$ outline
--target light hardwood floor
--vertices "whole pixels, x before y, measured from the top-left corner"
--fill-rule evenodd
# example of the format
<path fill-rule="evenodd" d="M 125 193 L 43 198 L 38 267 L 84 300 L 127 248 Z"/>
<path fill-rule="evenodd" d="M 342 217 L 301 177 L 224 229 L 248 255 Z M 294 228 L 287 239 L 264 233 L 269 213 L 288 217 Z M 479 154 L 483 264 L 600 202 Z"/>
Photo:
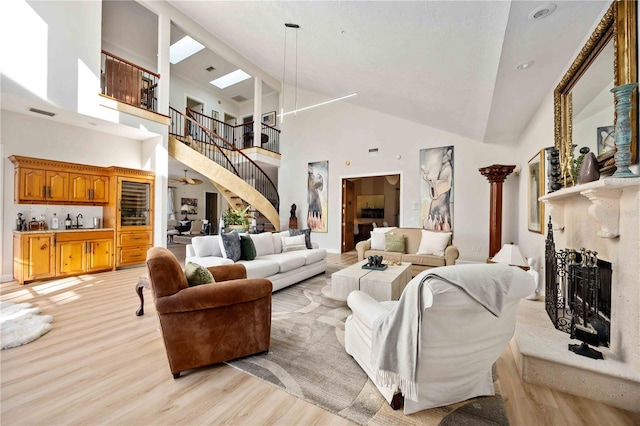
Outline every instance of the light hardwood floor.
<path fill-rule="evenodd" d="M 351 424 L 341 418 L 224 364 L 186 372 L 179 380 L 173 380 L 168 368 L 154 307 L 147 291 L 144 317 L 134 316 L 139 303 L 134 288 L 137 278 L 145 272 L 145 268 L 132 268 L 113 272 L 21 285 L 14 282 L 0 284 L 1 300 L 35 303 L 43 312 L 54 316 L 54 329 L 38 340 L 23 346 L 2 351 L 0 365 L 1 393 L 0 424 L 7 425 L 111 424 L 115 425 L 144 424 L 271 424 L 294 425 L 321 424 Z M 498 362 L 498 371 L 510 421 L 515 425 L 640 425 L 640 416 L 602 404 L 522 382 L 517 373 L 511 351 L 507 348 Z M 344 255 L 328 255 L 329 264 L 351 264 L 357 260 L 353 251 Z M 180 256 L 180 246 L 171 249 Z"/>

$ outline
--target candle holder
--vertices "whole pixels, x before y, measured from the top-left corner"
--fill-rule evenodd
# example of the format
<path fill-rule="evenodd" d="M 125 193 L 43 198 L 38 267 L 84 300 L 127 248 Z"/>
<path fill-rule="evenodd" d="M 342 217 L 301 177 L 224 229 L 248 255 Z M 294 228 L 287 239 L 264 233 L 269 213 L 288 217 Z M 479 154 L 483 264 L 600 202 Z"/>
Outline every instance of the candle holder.
<path fill-rule="evenodd" d="M 629 168 L 631 157 L 630 147 L 631 133 L 630 123 L 631 97 L 635 88 L 639 85 L 636 83 L 630 83 L 614 87 L 611 91 L 614 95 L 615 103 L 615 110 L 617 115 L 617 119 L 615 127 L 615 138 L 616 152 L 614 158 L 615 159 L 616 171 L 611 177 L 638 177 Z"/>

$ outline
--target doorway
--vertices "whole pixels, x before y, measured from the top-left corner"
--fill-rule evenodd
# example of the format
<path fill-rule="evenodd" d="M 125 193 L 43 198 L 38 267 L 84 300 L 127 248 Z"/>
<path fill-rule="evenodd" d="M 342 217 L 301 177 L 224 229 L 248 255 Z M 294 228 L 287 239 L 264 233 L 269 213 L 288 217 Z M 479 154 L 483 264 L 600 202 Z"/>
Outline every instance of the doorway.
<path fill-rule="evenodd" d="M 237 147 L 237 142 L 234 137 L 234 129 L 237 124 L 237 117 L 226 113 L 224 115 L 224 123 L 227 124 L 224 128 L 224 133 L 223 137 L 228 141 L 232 143 Z"/>
<path fill-rule="evenodd" d="M 342 214 L 341 253 L 352 251 L 357 243 L 370 238 L 371 233 L 375 227 L 400 227 L 400 216 L 401 172 L 390 172 L 389 174 L 351 177 L 342 178 Z"/>
<path fill-rule="evenodd" d="M 210 235 L 217 234 L 218 220 L 218 193 L 205 192 L 205 219 L 207 219 L 209 224 L 207 232 Z"/>
<path fill-rule="evenodd" d="M 187 116 L 189 111 L 192 111 L 197 113 L 204 114 L 205 108 L 204 102 L 196 99 L 186 95 L 186 110 Z M 198 140 L 203 140 L 202 135 L 202 130 L 198 126 L 194 125 L 191 121 L 187 120 L 188 133 L 193 139 Z"/>

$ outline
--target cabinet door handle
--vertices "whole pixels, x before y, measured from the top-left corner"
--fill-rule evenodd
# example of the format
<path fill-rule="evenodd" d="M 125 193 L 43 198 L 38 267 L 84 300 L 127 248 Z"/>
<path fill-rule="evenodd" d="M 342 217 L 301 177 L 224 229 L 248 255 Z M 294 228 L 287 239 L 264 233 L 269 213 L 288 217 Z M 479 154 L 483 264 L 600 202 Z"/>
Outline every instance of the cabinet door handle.
<path fill-rule="evenodd" d="M 47 187 L 48 193 L 47 198 L 51 198 L 51 187 Z"/>

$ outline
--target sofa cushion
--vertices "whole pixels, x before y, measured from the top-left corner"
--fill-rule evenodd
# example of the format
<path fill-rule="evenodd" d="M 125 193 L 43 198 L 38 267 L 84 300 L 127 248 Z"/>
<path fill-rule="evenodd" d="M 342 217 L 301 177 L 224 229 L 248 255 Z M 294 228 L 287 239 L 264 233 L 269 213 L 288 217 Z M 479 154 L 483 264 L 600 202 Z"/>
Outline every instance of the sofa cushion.
<path fill-rule="evenodd" d="M 195 263 L 191 262 L 187 262 L 185 269 L 185 274 L 189 287 L 205 284 L 213 283 L 215 281 L 210 271 L 205 267 Z"/>
<path fill-rule="evenodd" d="M 306 262 L 306 258 L 302 252 L 298 251 L 299 252 L 293 251 L 295 252 L 291 252 L 261 256 L 260 259 L 263 260 L 267 260 L 272 261 L 278 264 L 280 273 L 286 272 L 300 267 L 304 266 Z"/>
<path fill-rule="evenodd" d="M 240 238 L 241 251 L 240 260 L 253 260 L 256 256 L 256 250 L 253 241 L 249 236 L 241 235 Z"/>
<path fill-rule="evenodd" d="M 247 273 L 247 278 L 265 278 L 279 273 L 280 267 L 278 263 L 271 260 L 265 259 L 260 259 L 257 258 L 251 261 L 241 260 L 235 263 L 244 265 Z"/>
<path fill-rule="evenodd" d="M 431 255 L 413 254 L 402 254 L 402 262 L 409 262 L 414 265 L 429 266 L 431 267 L 444 266 L 446 265 L 445 258 L 442 256 Z"/>
<path fill-rule="evenodd" d="M 384 251 L 386 248 L 386 238 L 385 233 L 381 232 L 372 232 L 371 235 L 371 249 L 374 250 Z"/>
<path fill-rule="evenodd" d="M 225 257 L 234 261 L 235 262 L 239 260 L 241 255 L 240 236 L 238 233 L 230 232 L 232 233 L 221 234 L 220 237 L 221 238 L 226 256 Z"/>
<path fill-rule="evenodd" d="M 305 256 L 305 264 L 308 265 L 321 261 L 326 258 L 326 249 L 308 249 L 299 253 L 301 253 Z"/>
<path fill-rule="evenodd" d="M 214 256 L 222 257 L 219 241 L 219 237 L 215 235 L 209 236 L 199 236 L 191 238 L 191 244 L 193 248 L 195 256 L 199 257 Z"/>
<path fill-rule="evenodd" d="M 290 236 L 305 235 L 305 240 L 306 248 L 309 249 L 313 249 L 310 237 L 311 231 L 311 229 L 301 229 L 303 230 L 295 229 L 290 229 L 289 232 Z"/>
<path fill-rule="evenodd" d="M 405 236 L 401 234 L 397 234 L 390 232 L 385 234 L 385 251 L 401 253 L 405 253 Z"/>
<path fill-rule="evenodd" d="M 437 232 L 422 230 L 422 235 L 420 245 L 416 254 L 424 254 L 440 256 L 444 256 L 444 251 L 449 244 L 451 236 L 451 232 Z"/>
<path fill-rule="evenodd" d="M 285 237 L 289 237 L 290 235 L 288 229 L 287 231 L 283 231 L 275 233 L 272 233 L 273 245 L 274 249 L 273 253 L 276 254 L 282 253 L 282 242 L 281 238 L 284 236 Z"/>
<path fill-rule="evenodd" d="M 299 235 L 297 236 L 281 236 L 282 246 L 282 253 L 287 252 L 301 250 L 308 250 L 305 241 L 305 235 Z"/>
<path fill-rule="evenodd" d="M 267 255 L 274 254 L 273 237 L 272 239 L 271 233 L 265 232 L 266 233 L 254 234 L 249 235 L 253 242 L 256 250 L 256 257 Z"/>
<path fill-rule="evenodd" d="M 205 267 L 218 266 L 222 265 L 233 264 L 234 262 L 230 259 L 214 256 L 207 256 L 205 257 L 187 257 L 185 260 L 185 264 L 188 262 L 193 262 Z"/>

